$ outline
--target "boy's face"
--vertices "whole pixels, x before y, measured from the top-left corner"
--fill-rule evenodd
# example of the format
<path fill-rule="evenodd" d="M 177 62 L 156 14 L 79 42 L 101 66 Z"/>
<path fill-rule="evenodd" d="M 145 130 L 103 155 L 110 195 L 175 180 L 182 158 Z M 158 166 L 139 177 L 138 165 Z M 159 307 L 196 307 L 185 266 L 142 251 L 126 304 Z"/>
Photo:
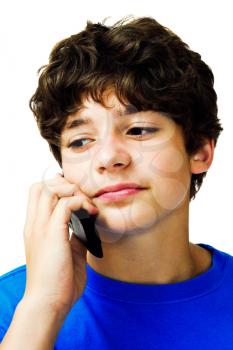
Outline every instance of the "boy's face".
<path fill-rule="evenodd" d="M 110 233 L 116 233 L 115 238 L 119 235 L 137 233 L 150 228 L 183 205 L 187 206 L 189 202 L 189 193 L 191 177 L 190 161 L 185 149 L 182 130 L 175 122 L 161 113 L 153 111 L 139 112 L 132 108 L 124 115 L 125 108 L 113 93 L 106 96 L 107 105 L 112 109 L 107 109 L 95 102 L 91 98 L 83 100 L 85 108 L 79 111 L 74 115 L 68 117 L 66 125 L 77 119 L 88 118 L 93 124 L 84 124 L 72 129 L 64 129 L 61 134 L 61 151 L 64 176 L 69 182 L 79 184 L 81 190 L 88 196 L 92 198 L 97 191 L 104 187 L 126 182 L 135 183 L 145 189 L 127 197 L 113 202 L 107 201 L 97 197 L 93 197 L 93 203 L 100 209 L 96 224 L 98 229 Z M 79 139 L 73 147 L 68 147 L 71 143 Z M 108 234 L 106 241 L 111 238 Z"/>

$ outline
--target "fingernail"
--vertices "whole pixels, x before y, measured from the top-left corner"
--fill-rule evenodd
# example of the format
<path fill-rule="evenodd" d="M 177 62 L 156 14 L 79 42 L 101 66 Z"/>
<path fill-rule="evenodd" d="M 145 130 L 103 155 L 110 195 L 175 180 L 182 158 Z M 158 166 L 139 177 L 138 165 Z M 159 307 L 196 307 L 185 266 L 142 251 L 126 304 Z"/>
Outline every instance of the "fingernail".
<path fill-rule="evenodd" d="M 91 208 L 91 212 L 93 213 L 97 213 L 99 211 L 98 208 L 92 205 Z"/>

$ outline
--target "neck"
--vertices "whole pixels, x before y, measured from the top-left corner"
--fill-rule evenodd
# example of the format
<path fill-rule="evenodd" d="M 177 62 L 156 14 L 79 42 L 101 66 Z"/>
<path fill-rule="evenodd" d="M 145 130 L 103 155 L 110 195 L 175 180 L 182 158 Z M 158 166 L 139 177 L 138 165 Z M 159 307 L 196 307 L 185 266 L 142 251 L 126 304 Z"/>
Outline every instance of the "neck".
<path fill-rule="evenodd" d="M 123 235 L 120 239 L 113 243 L 109 243 L 102 241 L 103 258 L 97 258 L 87 251 L 87 263 L 97 272 L 110 278 L 126 282 L 149 284 L 163 284 L 180 282 L 192 278 L 208 269 L 211 264 L 211 254 L 205 249 L 189 242 L 188 219 L 188 209 L 184 210 L 184 206 L 177 210 L 162 220 L 149 230 L 139 234 L 132 235 Z"/>

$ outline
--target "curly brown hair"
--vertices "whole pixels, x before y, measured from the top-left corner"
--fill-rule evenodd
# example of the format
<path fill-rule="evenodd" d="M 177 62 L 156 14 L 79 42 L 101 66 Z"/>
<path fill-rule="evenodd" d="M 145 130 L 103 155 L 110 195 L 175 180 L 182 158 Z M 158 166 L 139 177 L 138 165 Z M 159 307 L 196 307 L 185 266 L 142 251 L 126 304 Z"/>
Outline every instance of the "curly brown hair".
<path fill-rule="evenodd" d="M 69 114 L 75 113 L 82 102 L 83 96 L 91 96 L 94 101 L 106 106 L 103 99 L 103 94 L 109 87 L 113 87 L 116 95 L 121 103 L 126 106 L 127 103 L 134 105 L 138 111 L 152 110 L 166 113 L 173 120 L 182 127 L 187 154 L 192 155 L 204 145 L 206 139 L 213 139 L 215 147 L 220 133 L 223 129 L 217 116 L 217 97 L 214 87 L 214 77 L 211 69 L 201 58 L 200 54 L 191 50 L 188 45 L 169 29 L 150 17 L 141 17 L 137 18 L 130 16 L 124 18 L 110 26 L 105 25 L 105 20 L 101 23 L 93 23 L 88 20 L 84 30 L 57 43 L 51 51 L 48 64 L 41 67 L 38 71 L 39 76 L 38 87 L 28 103 L 32 110 L 42 137 L 48 142 L 50 150 L 62 169 L 60 136 Z M 194 198 L 201 186 L 207 172 L 199 174 L 192 174 L 190 189 L 190 200 Z"/>

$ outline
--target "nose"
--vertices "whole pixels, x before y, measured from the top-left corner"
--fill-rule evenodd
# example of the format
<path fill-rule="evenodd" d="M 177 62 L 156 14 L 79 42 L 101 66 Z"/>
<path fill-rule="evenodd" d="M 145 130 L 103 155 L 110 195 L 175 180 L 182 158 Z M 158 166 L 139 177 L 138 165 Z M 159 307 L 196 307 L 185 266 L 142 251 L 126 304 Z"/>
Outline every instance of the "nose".
<path fill-rule="evenodd" d="M 105 140 L 101 140 L 97 151 L 94 157 L 95 167 L 97 171 L 101 173 L 106 170 L 108 172 L 115 172 L 123 169 L 127 167 L 131 162 L 131 156 L 129 151 L 124 142 L 123 142 L 121 137 L 115 134 L 111 134 L 107 136 L 106 135 Z"/>

